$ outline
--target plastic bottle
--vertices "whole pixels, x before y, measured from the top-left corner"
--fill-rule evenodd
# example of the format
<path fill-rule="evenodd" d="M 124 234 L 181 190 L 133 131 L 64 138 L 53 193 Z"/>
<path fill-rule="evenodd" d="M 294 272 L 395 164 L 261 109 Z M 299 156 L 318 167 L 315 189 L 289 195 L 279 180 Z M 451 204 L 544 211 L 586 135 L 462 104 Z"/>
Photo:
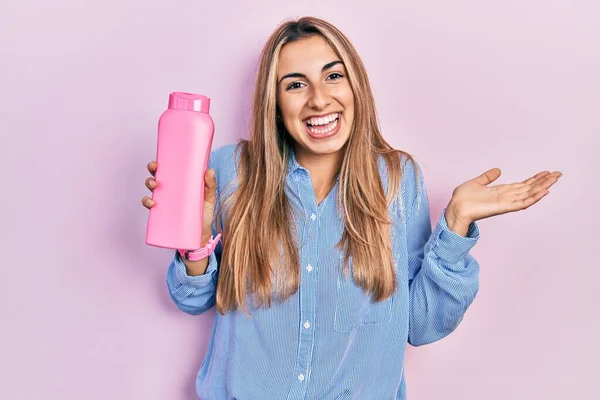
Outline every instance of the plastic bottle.
<path fill-rule="evenodd" d="M 158 127 L 158 133 L 155 180 L 158 184 L 151 197 L 156 204 L 150 209 L 145 240 L 148 245 L 172 249 L 195 250 L 201 247 L 203 220 L 204 186 L 204 174 L 207 169 L 214 133 L 214 123 L 209 114 L 210 100 L 207 96 L 181 92 L 172 92 L 169 97 L 168 109 L 160 116 Z"/>

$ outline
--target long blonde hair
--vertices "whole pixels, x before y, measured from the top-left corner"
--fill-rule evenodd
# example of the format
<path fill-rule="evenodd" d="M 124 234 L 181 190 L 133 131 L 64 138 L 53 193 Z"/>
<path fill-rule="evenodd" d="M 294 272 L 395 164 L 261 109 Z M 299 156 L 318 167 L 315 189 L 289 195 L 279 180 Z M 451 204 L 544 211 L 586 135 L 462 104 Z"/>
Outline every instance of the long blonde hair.
<path fill-rule="evenodd" d="M 373 97 L 365 67 L 351 43 L 336 27 L 318 18 L 304 17 L 294 21 L 283 22 L 270 36 L 261 53 L 255 86 L 249 140 L 241 140 L 238 145 L 239 164 L 237 172 L 237 188 L 225 202 L 228 214 L 221 229 L 223 233 L 223 249 L 219 272 L 216 301 L 218 311 L 222 314 L 235 309 L 247 311 L 247 295 L 251 294 L 256 306 L 271 306 L 274 299 L 283 300 L 297 292 L 300 280 L 298 245 L 291 220 L 291 210 L 284 189 L 292 140 L 282 124 L 277 121 L 276 85 L 279 53 L 286 43 L 314 35 L 321 35 L 337 53 L 346 67 L 349 81 L 354 94 L 355 113 L 353 125 L 339 173 L 338 206 L 344 225 L 342 237 L 337 247 L 345 251 L 343 272 L 347 274 L 350 256 L 352 260 L 352 278 L 375 301 L 384 300 L 393 294 L 397 285 L 392 252 L 388 206 L 399 192 L 402 172 L 401 161 L 402 153 L 412 162 L 412 157 L 403 151 L 393 149 L 383 138 L 379 129 Z M 378 168 L 379 157 L 384 159 L 389 175 L 387 195 L 384 191 Z"/>

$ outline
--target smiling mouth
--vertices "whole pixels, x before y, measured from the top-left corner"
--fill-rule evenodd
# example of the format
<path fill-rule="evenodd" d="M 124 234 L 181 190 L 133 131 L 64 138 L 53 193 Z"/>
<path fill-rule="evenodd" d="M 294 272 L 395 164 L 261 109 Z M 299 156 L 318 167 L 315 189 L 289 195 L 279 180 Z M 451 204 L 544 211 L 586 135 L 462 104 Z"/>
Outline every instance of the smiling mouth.
<path fill-rule="evenodd" d="M 341 114 L 337 112 L 328 115 L 324 117 L 316 118 L 309 118 L 305 120 L 305 124 L 310 131 L 312 133 L 316 135 L 325 135 L 330 133 L 334 131 L 337 127 L 339 123 L 339 118 Z"/>

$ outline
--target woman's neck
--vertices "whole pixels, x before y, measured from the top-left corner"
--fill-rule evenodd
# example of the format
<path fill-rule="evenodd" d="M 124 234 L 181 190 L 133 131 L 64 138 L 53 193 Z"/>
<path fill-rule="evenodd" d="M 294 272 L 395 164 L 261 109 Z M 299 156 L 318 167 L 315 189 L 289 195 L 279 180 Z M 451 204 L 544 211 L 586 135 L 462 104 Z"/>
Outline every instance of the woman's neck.
<path fill-rule="evenodd" d="M 309 171 L 312 182 L 313 188 L 318 204 L 327 196 L 334 184 L 337 175 L 340 169 L 343 156 L 342 149 L 338 152 L 329 154 L 317 154 L 305 153 L 301 151 L 296 151 L 296 156 L 298 163 Z"/>

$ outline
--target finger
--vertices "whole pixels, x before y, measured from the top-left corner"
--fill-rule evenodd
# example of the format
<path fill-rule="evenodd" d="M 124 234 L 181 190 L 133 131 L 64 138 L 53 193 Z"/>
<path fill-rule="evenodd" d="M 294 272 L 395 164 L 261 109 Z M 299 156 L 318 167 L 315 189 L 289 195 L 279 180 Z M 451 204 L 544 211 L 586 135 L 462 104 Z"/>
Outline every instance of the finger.
<path fill-rule="evenodd" d="M 542 187 L 544 189 L 548 189 L 553 185 L 559 180 L 560 176 L 558 173 L 554 173 L 549 175 L 544 179 L 538 183 L 538 186 Z"/>
<path fill-rule="evenodd" d="M 531 184 L 516 184 L 512 189 L 513 194 L 519 195 L 529 192 L 533 187 L 533 185 Z"/>
<path fill-rule="evenodd" d="M 532 184 L 538 180 L 539 179 L 551 173 L 548 171 L 542 171 L 531 177 L 527 179 L 522 182 L 524 184 Z"/>
<path fill-rule="evenodd" d="M 544 197 L 550 193 L 548 189 L 558 181 L 563 174 L 558 171 L 551 173 L 545 171 L 533 177 L 537 180 L 529 184 L 524 184 L 516 190 L 516 193 L 512 195 L 513 210 L 519 210 L 526 209 L 537 203 Z M 526 181 L 531 181 L 532 177 Z"/>
<path fill-rule="evenodd" d="M 155 176 L 155 172 L 157 168 L 157 163 L 156 161 L 152 161 L 148 163 L 147 168 L 149 172 L 150 172 L 153 177 Z"/>
<path fill-rule="evenodd" d="M 518 202 L 520 206 L 528 204 L 532 201 L 536 202 L 548 193 L 548 188 L 559 178 L 554 178 L 550 177 L 549 181 L 555 181 L 549 185 L 545 184 L 538 184 L 531 186 L 530 190 L 514 195 L 513 200 L 514 202 Z"/>
<path fill-rule="evenodd" d="M 148 189 L 152 191 L 157 187 L 157 183 L 156 180 L 151 177 L 148 177 L 145 181 L 145 185 Z"/>
<path fill-rule="evenodd" d="M 550 180 L 552 181 L 552 185 L 559 180 L 562 175 L 562 173 L 558 171 L 556 171 L 547 176 L 546 179 Z"/>
<path fill-rule="evenodd" d="M 487 185 L 493 182 L 499 178 L 501 174 L 501 170 L 498 168 L 492 168 L 474 179 L 476 182 L 482 185 Z"/>
<path fill-rule="evenodd" d="M 142 205 L 149 209 L 153 207 L 155 204 L 155 203 L 150 197 L 146 196 L 144 196 L 142 200 Z"/>
<path fill-rule="evenodd" d="M 528 191 L 533 187 L 537 186 L 542 185 L 546 188 L 550 187 L 562 174 L 558 171 L 551 173 L 547 171 L 543 171 L 530 178 L 519 183 L 512 184 L 510 189 L 514 190 L 515 193 L 520 194 Z M 549 181 L 555 180 L 548 187 L 547 185 Z"/>
<path fill-rule="evenodd" d="M 510 190 L 516 190 L 517 193 L 521 193 L 530 189 L 535 183 L 549 174 L 551 174 L 547 171 L 543 171 L 519 183 L 515 183 L 508 185 Z"/>
<path fill-rule="evenodd" d="M 216 203 L 216 182 L 215 173 L 213 169 L 208 169 L 205 174 L 205 201 L 213 205 Z"/>
<path fill-rule="evenodd" d="M 530 184 L 536 184 L 542 182 L 546 179 L 559 178 L 562 176 L 562 173 L 558 171 L 555 171 L 551 173 L 547 171 L 544 171 L 537 174 L 533 177 L 525 181 L 523 181 L 523 183 Z"/>
<path fill-rule="evenodd" d="M 530 207 L 539 201 L 548 194 L 549 194 L 549 191 L 545 189 L 538 191 L 530 196 L 522 200 L 517 201 L 516 204 L 518 205 L 518 209 L 521 210 L 526 209 Z"/>

